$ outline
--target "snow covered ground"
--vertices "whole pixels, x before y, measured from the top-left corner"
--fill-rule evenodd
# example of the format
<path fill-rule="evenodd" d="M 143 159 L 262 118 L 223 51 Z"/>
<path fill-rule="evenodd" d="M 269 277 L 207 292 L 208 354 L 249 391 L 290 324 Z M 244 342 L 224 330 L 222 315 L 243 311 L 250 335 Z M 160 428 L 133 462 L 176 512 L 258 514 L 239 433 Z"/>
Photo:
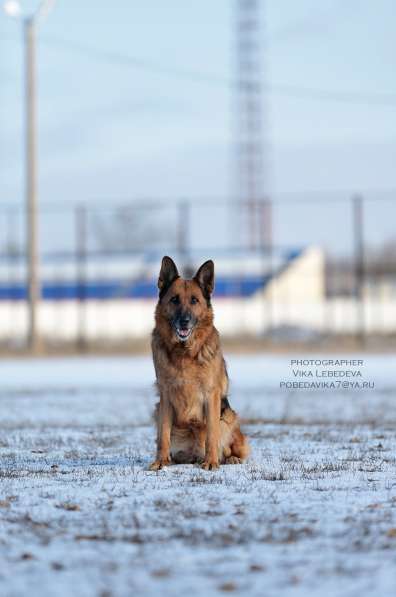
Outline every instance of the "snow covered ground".
<path fill-rule="evenodd" d="M 364 358 L 363 379 L 374 382 L 374 389 L 285 390 L 279 387 L 282 380 L 293 380 L 289 356 L 247 355 L 227 358 L 232 382 L 230 402 L 241 414 L 253 449 L 247 465 L 222 467 L 219 472 L 206 472 L 192 466 L 174 466 L 157 473 L 145 470 L 154 455 L 154 431 L 150 418 L 154 402 L 152 365 L 149 358 L 2 360 L 0 370 L 0 596 L 50 596 L 199 595 L 238 594 L 276 596 L 334 595 L 341 596 L 394 595 L 396 583 L 396 357 L 348 355 L 342 358 Z"/>

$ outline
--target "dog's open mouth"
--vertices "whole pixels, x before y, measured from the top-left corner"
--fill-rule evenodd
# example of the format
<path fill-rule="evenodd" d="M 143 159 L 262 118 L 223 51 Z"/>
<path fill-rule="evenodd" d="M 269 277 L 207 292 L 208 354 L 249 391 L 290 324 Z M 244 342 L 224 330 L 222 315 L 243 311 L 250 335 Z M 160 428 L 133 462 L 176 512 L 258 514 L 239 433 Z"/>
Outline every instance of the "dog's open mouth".
<path fill-rule="evenodd" d="M 192 328 L 180 328 L 176 327 L 176 332 L 177 336 L 180 340 L 185 341 L 188 339 L 191 334 L 192 330 Z"/>

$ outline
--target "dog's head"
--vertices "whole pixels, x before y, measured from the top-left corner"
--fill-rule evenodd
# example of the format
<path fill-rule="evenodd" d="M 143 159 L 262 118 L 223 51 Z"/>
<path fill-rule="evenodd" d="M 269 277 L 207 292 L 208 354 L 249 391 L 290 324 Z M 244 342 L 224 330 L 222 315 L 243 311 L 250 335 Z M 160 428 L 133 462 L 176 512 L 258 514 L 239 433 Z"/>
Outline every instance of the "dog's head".
<path fill-rule="evenodd" d="M 205 262 L 198 270 L 192 279 L 184 279 L 180 277 L 176 265 L 170 257 L 165 256 L 162 261 L 158 282 L 159 294 L 159 301 L 157 309 L 157 317 L 161 317 L 161 322 L 168 327 L 166 334 L 181 343 L 187 343 L 197 328 L 212 323 L 211 296 L 214 286 L 214 263 L 210 260 Z"/>

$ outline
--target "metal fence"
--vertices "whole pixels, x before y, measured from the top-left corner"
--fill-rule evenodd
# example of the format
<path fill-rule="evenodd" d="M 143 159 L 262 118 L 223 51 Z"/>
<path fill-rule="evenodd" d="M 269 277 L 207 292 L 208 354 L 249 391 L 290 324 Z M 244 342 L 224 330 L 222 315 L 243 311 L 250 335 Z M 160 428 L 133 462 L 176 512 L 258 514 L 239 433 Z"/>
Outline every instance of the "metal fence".
<path fill-rule="evenodd" d="M 369 335 L 391 336 L 395 334 L 396 292 L 396 193 L 369 193 L 351 195 L 344 193 L 306 193 L 279 196 L 247 206 L 231 199 L 187 199 L 167 201 L 93 202 L 42 204 L 39 212 L 41 301 L 39 307 L 39 333 L 47 343 L 64 342 L 83 346 L 91 342 L 104 343 L 143 338 L 152 324 L 153 288 L 162 255 L 173 255 L 184 273 L 190 274 L 202 259 L 213 258 L 219 265 L 219 285 L 215 300 L 225 299 L 220 308 L 220 325 L 226 333 L 280 339 L 305 338 L 309 341 L 324 335 L 354 335 L 362 340 Z M 24 347 L 28 326 L 25 237 L 25 214 L 22 206 L 3 205 L 0 209 L 0 335 L 3 345 Z M 309 253 L 314 247 L 324 259 L 298 260 L 290 257 Z M 257 223 L 255 239 L 246 232 L 252 212 Z"/>

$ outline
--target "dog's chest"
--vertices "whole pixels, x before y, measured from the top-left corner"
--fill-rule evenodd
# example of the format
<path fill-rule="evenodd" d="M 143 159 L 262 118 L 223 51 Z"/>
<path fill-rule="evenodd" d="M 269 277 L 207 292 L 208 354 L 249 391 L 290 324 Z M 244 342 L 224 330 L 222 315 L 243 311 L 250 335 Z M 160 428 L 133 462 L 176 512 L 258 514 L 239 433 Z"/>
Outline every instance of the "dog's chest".
<path fill-rule="evenodd" d="M 185 375 L 179 375 L 174 380 L 172 386 L 172 390 L 170 394 L 170 400 L 173 406 L 177 425 L 181 427 L 188 426 L 200 426 L 204 424 L 204 407 L 206 400 L 206 389 L 204 381 L 199 376 L 193 377 L 189 377 Z"/>
<path fill-rule="evenodd" d="M 185 370 L 181 369 L 172 376 L 167 376 L 166 385 L 168 398 L 173 407 L 176 425 L 180 427 L 199 427 L 205 424 L 205 404 L 209 390 L 207 382 L 207 376 L 199 370 Z"/>

